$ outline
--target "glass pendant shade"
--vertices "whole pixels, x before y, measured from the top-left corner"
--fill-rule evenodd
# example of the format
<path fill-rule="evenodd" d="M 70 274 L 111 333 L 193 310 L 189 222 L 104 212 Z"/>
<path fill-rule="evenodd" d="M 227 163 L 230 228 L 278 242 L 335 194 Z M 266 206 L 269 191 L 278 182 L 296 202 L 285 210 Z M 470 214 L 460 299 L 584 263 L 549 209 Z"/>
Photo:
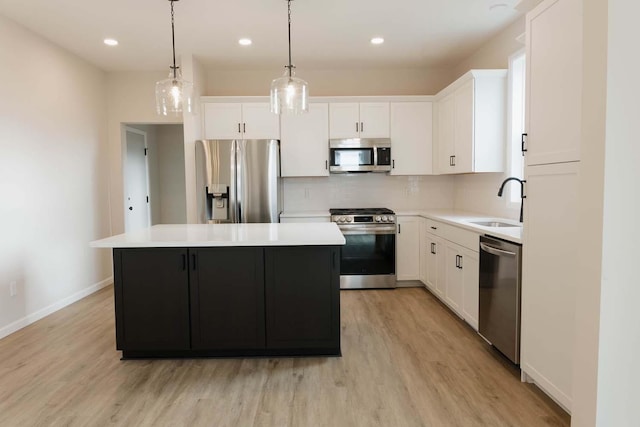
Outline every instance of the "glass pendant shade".
<path fill-rule="evenodd" d="M 185 112 L 190 113 L 194 113 L 194 98 L 193 100 L 194 88 L 193 83 L 188 81 L 183 80 L 181 75 L 180 70 L 176 70 L 175 77 L 173 69 L 167 79 L 156 82 L 156 105 L 158 114 L 166 116 L 173 114 L 179 115 Z"/>
<path fill-rule="evenodd" d="M 273 80 L 271 84 L 270 98 L 271 102 L 271 112 L 278 114 L 299 114 L 308 112 L 309 105 L 308 96 L 308 82 L 296 77 L 294 69 L 289 72 L 288 66 L 285 72 L 282 77 Z"/>

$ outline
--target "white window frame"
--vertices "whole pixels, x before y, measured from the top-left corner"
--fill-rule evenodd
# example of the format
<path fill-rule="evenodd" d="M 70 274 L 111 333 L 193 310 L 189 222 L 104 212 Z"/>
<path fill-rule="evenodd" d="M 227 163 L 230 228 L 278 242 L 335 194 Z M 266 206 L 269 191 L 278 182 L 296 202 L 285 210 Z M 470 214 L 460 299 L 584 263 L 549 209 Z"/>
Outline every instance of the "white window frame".
<path fill-rule="evenodd" d="M 522 79 L 521 92 L 523 99 L 523 110 L 521 116 L 522 123 L 520 129 L 514 129 L 514 87 L 514 75 L 515 71 L 514 62 L 521 59 L 525 54 L 525 47 L 508 56 L 508 109 L 507 118 L 508 122 L 507 131 L 507 139 L 508 143 L 506 152 L 507 158 L 505 163 L 507 167 L 506 176 L 515 176 L 524 180 L 524 157 L 521 158 L 521 169 L 517 171 L 513 161 L 515 155 L 522 156 L 520 141 L 521 141 L 521 135 L 524 131 L 524 121 L 526 104 L 525 93 L 525 79 Z M 508 209 L 520 209 L 521 200 L 520 197 L 520 187 L 517 182 L 508 183 L 505 196 L 506 204 Z M 526 56 L 522 68 L 522 73 L 526 73 Z"/>

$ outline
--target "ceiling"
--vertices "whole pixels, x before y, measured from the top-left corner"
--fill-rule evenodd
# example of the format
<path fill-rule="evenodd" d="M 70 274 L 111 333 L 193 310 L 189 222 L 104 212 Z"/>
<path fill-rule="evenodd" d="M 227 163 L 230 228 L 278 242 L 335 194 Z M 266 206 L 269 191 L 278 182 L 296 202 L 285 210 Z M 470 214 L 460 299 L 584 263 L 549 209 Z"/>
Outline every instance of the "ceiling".
<path fill-rule="evenodd" d="M 527 0 L 294 0 L 292 6 L 293 62 L 301 68 L 410 68 L 445 67 L 455 65 L 520 16 L 537 1 Z M 0 0 L 0 13 L 16 21 L 105 70 L 158 70 L 171 65 L 170 3 L 163 0 Z M 287 62 L 287 4 L 285 0 L 180 0 L 175 2 L 176 52 L 192 53 L 207 66 L 226 68 L 268 68 L 284 66 Z M 118 47 L 107 47 L 101 41 L 107 37 L 118 39 Z M 371 45 L 369 41 L 374 36 L 384 36 L 385 44 L 377 46 Z M 254 44 L 244 48 L 237 43 L 240 37 L 250 37 Z M 496 3 L 507 6 L 492 8 Z"/>

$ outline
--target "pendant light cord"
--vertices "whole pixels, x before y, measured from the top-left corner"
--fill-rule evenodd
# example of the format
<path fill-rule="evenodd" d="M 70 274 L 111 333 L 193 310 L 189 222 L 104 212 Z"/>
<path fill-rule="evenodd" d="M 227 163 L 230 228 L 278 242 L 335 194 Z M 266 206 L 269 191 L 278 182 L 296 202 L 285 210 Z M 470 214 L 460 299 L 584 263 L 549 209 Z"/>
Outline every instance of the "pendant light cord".
<path fill-rule="evenodd" d="M 288 0 L 288 35 L 289 57 L 289 67 L 288 65 L 289 72 L 289 76 L 291 79 L 292 75 L 292 70 L 293 66 L 292 64 L 291 43 L 291 0 Z"/>
<path fill-rule="evenodd" d="M 172 39 L 173 61 L 173 67 L 171 67 L 173 70 L 173 76 L 175 80 L 177 77 L 176 57 L 175 56 L 175 40 L 174 19 L 174 0 L 170 0 L 171 6 L 171 19 L 172 35 Z"/>

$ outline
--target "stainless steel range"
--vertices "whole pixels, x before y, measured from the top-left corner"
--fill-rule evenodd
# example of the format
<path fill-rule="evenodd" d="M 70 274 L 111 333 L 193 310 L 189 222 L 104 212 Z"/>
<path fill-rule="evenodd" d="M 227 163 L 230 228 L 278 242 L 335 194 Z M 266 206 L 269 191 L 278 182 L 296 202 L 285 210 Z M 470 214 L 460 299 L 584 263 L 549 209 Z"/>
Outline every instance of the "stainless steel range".
<path fill-rule="evenodd" d="M 396 288 L 396 217 L 394 212 L 385 208 L 361 208 L 359 209 L 330 209 L 331 221 L 337 223 L 345 238 L 346 243 L 341 250 L 341 269 L 340 288 L 345 289 L 390 288 Z"/>

